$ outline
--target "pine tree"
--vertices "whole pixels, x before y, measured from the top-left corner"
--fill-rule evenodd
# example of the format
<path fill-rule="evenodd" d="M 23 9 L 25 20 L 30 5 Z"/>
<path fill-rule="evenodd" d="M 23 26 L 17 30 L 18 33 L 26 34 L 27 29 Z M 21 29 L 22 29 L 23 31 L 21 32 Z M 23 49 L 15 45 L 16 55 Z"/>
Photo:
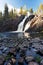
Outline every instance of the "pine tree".
<path fill-rule="evenodd" d="M 5 4 L 4 14 L 4 18 L 8 18 L 9 15 L 8 8 L 7 4 Z"/>

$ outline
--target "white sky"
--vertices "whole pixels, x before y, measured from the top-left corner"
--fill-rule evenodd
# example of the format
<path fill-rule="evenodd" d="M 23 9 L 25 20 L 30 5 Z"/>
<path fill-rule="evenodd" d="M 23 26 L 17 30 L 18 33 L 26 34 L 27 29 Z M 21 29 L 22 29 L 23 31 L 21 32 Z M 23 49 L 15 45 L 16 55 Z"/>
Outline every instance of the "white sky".
<path fill-rule="evenodd" d="M 13 4 L 12 6 L 10 2 L 12 0 L 0 0 L 0 11 L 4 12 L 4 7 L 5 3 L 7 3 L 9 10 L 10 12 L 12 8 L 13 10 L 14 8 Z M 17 12 L 18 14 L 20 10 L 20 8 L 16 8 Z"/>
<path fill-rule="evenodd" d="M 8 0 L 0 0 L 0 11 L 4 12 L 2 11 L 4 11 L 4 6 L 6 2 L 7 4 L 10 12 L 11 9 L 15 9 L 14 8 L 10 3 L 9 5 Z"/>

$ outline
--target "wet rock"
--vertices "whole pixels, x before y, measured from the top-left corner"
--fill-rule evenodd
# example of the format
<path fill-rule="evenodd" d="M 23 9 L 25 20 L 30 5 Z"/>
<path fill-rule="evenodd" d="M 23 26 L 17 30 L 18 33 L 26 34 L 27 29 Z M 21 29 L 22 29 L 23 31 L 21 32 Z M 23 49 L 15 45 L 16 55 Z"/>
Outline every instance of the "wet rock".
<path fill-rule="evenodd" d="M 8 65 L 13 65 L 13 63 L 11 59 L 7 61 L 3 64 Z"/>
<path fill-rule="evenodd" d="M 43 58 L 40 63 L 42 65 L 43 65 Z"/>
<path fill-rule="evenodd" d="M 14 57 L 12 58 L 11 59 L 14 65 L 16 63 L 16 59 Z"/>
<path fill-rule="evenodd" d="M 1 56 L 2 52 L 0 49 L 0 54 Z"/>
<path fill-rule="evenodd" d="M 25 51 L 26 51 L 23 47 L 20 52 L 20 56 L 23 57 L 25 57 Z"/>
<path fill-rule="evenodd" d="M 1 54 L 5 57 L 8 55 L 5 53 Z"/>
<path fill-rule="evenodd" d="M 18 61 L 18 64 L 20 65 L 24 65 L 24 62 L 23 64 L 24 60 L 21 56 Z"/>
<path fill-rule="evenodd" d="M 0 50 L 2 50 L 6 47 L 2 45 L 0 48 Z"/>
<path fill-rule="evenodd" d="M 42 50 L 41 48 L 40 53 L 43 54 L 43 49 Z"/>
<path fill-rule="evenodd" d="M 40 50 L 36 53 L 39 54 L 41 56 L 43 56 L 43 50 Z"/>
<path fill-rule="evenodd" d="M 43 40 L 41 40 L 41 44 L 43 45 Z"/>
<path fill-rule="evenodd" d="M 39 51 L 33 47 L 31 49 L 35 52 L 37 53 Z"/>
<path fill-rule="evenodd" d="M 10 48 L 9 52 L 12 53 L 16 52 L 15 51 L 15 48 Z"/>
<path fill-rule="evenodd" d="M 9 48 L 5 47 L 2 52 L 3 52 L 3 53 L 7 51 L 8 49 Z"/>
<path fill-rule="evenodd" d="M 5 60 L 5 56 L 4 58 L 3 55 L 0 55 L 0 65 L 3 65 Z"/>
<path fill-rule="evenodd" d="M 20 47 L 16 47 L 16 51 L 19 52 L 20 51 Z"/>
<path fill-rule="evenodd" d="M 32 62 L 32 61 L 27 64 L 29 65 L 40 65 L 36 62 Z"/>
<path fill-rule="evenodd" d="M 1 39 L 0 37 L 0 43 L 4 42 L 3 41 L 2 37 Z"/>
<path fill-rule="evenodd" d="M 26 56 L 25 58 L 26 62 L 30 62 L 30 61 L 34 60 L 33 56 Z"/>
<path fill-rule="evenodd" d="M 40 39 L 39 38 L 35 38 L 31 40 L 35 43 L 41 42 L 40 41 Z"/>
<path fill-rule="evenodd" d="M 9 52 L 11 54 L 15 56 L 16 58 L 16 52 L 15 48 L 11 48 Z"/>
<path fill-rule="evenodd" d="M 6 64 L 9 65 L 11 65 L 11 63 Z"/>

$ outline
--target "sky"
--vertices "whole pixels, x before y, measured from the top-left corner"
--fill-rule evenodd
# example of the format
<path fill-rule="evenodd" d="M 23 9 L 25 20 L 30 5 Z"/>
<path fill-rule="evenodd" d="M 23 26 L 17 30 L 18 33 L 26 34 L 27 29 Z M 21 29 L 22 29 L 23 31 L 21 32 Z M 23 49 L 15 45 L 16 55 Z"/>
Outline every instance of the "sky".
<path fill-rule="evenodd" d="M 4 11 L 4 6 L 6 2 L 9 8 L 10 11 L 12 8 L 20 8 L 22 6 L 26 6 L 27 9 L 33 8 L 33 10 L 37 10 L 41 2 L 43 5 L 43 0 L 0 0 L 0 11 L 4 12 L 2 11 Z"/>

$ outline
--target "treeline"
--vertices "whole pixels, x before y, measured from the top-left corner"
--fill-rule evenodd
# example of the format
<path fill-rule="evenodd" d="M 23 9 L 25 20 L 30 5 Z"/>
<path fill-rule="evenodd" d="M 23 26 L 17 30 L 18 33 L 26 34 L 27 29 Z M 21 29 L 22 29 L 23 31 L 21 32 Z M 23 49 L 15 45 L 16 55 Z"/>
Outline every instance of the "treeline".
<path fill-rule="evenodd" d="M 7 4 L 5 4 L 4 11 L 4 13 L 0 12 L 0 20 L 6 20 L 7 19 L 16 17 L 16 13 L 13 12 L 13 8 L 9 13 L 9 10 Z M 14 9 L 14 11 L 15 11 L 15 10 Z"/>
<path fill-rule="evenodd" d="M 26 15 L 28 11 L 31 13 L 37 14 L 38 13 L 39 15 L 39 12 L 43 12 L 43 4 L 40 4 L 40 5 L 37 11 L 35 13 L 31 7 L 29 10 L 25 7 L 21 7 L 20 10 L 20 11 L 21 12 L 17 13 L 17 11 L 14 7 L 14 12 L 13 9 L 9 12 L 9 10 L 7 4 L 5 4 L 4 11 L 3 15 L 1 11 L 0 14 L 0 20 L 5 20 L 10 18 L 14 18 L 13 19 L 17 17 L 19 15 L 17 14 L 23 15 Z M 23 10 L 24 8 L 24 12 Z"/>
<path fill-rule="evenodd" d="M 35 13 L 31 7 L 29 10 L 27 8 L 23 7 L 21 7 L 19 12 L 19 14 L 15 8 L 14 7 L 14 11 L 13 8 L 10 12 L 8 7 L 6 3 L 4 9 L 4 10 L 3 14 L 1 11 L 0 14 L 0 32 L 9 31 L 14 31 L 12 30 L 16 31 L 18 27 L 18 24 L 23 20 L 24 16 L 21 15 L 26 15 L 27 13 L 28 12 L 36 14 L 40 15 L 39 14 L 40 12 L 43 13 L 43 4 L 40 4 L 40 5 L 37 11 Z M 23 11 L 23 9 L 24 9 L 24 10 Z M 20 15 L 22 16 L 19 16 Z"/>

